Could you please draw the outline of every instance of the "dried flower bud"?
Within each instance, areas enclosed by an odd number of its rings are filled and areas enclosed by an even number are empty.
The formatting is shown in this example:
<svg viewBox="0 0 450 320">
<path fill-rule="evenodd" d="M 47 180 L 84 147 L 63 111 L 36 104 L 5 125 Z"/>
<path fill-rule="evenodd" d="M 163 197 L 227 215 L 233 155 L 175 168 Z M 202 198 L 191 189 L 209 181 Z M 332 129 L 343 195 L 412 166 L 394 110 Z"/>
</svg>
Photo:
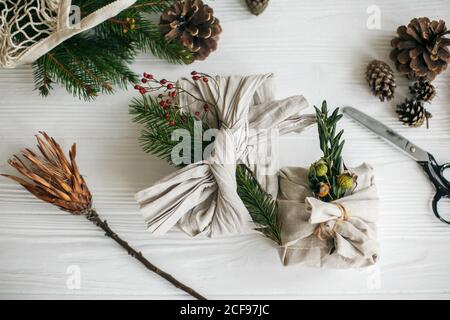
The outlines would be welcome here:
<svg viewBox="0 0 450 320">
<path fill-rule="evenodd" d="M 327 196 L 329 194 L 330 190 L 330 186 L 326 183 L 321 182 L 319 185 L 319 191 L 318 196 L 322 198 Z"/>
<path fill-rule="evenodd" d="M 317 177 L 321 177 L 326 175 L 328 171 L 328 168 L 325 162 L 323 161 L 319 161 L 314 164 L 314 170 Z"/>
<path fill-rule="evenodd" d="M 349 172 L 339 175 L 337 179 L 339 187 L 340 187 L 343 189 L 347 190 L 352 188 L 354 183 L 354 178 Z"/>
</svg>

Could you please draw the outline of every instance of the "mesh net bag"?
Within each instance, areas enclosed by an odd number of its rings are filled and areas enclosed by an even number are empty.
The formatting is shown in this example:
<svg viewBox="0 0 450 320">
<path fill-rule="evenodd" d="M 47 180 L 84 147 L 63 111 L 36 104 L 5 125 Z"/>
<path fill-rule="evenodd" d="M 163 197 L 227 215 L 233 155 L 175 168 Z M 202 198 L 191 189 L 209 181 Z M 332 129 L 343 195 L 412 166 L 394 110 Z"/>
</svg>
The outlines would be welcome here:
<svg viewBox="0 0 450 320">
<path fill-rule="evenodd" d="M 77 7 L 72 6 L 70 0 L 0 0 L 0 67 L 13 68 L 22 64 L 31 63 L 64 41 L 77 34 L 93 27 L 116 15 L 133 4 L 136 0 L 116 0 L 88 15 L 80 21 L 77 21 L 77 17 L 72 16 L 77 14 Z M 75 20 L 76 24 L 70 21 Z"/>
</svg>

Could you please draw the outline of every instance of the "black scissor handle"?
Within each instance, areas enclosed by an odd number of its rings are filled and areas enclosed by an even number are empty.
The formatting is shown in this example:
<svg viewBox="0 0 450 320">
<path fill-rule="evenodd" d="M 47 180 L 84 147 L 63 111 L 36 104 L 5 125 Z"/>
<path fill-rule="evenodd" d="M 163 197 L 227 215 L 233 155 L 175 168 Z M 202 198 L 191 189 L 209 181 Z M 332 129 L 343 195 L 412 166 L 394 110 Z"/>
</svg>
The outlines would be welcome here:
<svg viewBox="0 0 450 320">
<path fill-rule="evenodd" d="M 450 169 L 450 163 L 446 163 L 440 166 L 439 167 L 439 171 L 441 180 L 446 184 L 447 188 L 449 188 L 450 190 L 450 184 L 449 180 L 445 177 L 444 172 L 448 169 Z"/>
<path fill-rule="evenodd" d="M 450 164 L 438 165 L 436 161 L 433 156 L 429 153 L 429 161 L 420 161 L 418 162 L 422 167 L 427 174 L 430 180 L 435 187 L 436 193 L 434 197 L 432 202 L 432 206 L 433 212 L 438 219 L 446 224 L 450 224 L 450 222 L 446 220 L 439 214 L 438 207 L 438 203 L 441 198 L 445 197 L 450 198 L 450 184 L 443 174 L 446 169 L 450 168 Z"/>
<path fill-rule="evenodd" d="M 448 197 L 450 196 L 446 193 L 444 193 L 444 194 L 438 191 L 437 191 L 433 199 L 432 203 L 432 207 L 434 215 L 441 221 L 445 223 L 450 225 L 450 221 L 445 220 L 439 213 L 438 208 L 438 204 L 439 200 L 443 197 Z"/>
</svg>

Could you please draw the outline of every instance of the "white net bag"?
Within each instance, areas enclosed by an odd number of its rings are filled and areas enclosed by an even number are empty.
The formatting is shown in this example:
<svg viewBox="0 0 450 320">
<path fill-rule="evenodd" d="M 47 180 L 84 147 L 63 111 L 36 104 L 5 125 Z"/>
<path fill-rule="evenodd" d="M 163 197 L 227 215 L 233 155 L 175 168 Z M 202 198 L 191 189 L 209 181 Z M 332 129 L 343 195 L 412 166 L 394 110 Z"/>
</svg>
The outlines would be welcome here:
<svg viewBox="0 0 450 320">
<path fill-rule="evenodd" d="M 79 8 L 71 5 L 71 0 L 0 0 L 0 67 L 13 68 L 19 65 L 33 62 L 46 53 L 64 41 L 77 34 L 93 27 L 118 14 L 123 10 L 135 3 L 135 0 L 117 0 L 90 14 L 80 21 L 72 15 L 79 13 Z"/>
</svg>

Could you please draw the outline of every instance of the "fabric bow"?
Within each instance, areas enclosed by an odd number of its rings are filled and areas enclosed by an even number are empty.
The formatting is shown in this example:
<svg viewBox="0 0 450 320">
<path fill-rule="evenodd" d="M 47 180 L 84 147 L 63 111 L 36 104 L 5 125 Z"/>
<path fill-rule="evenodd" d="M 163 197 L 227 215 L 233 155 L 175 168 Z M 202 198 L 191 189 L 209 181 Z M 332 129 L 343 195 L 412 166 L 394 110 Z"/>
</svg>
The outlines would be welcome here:
<svg viewBox="0 0 450 320">
<path fill-rule="evenodd" d="M 274 102 L 272 74 L 222 77 L 216 76 L 214 81 L 206 82 L 183 79 L 178 83 L 183 89 L 214 105 L 218 96 L 217 110 L 211 113 L 210 123 L 219 123 L 219 128 L 211 155 L 206 159 L 186 166 L 158 182 L 151 187 L 136 194 L 136 199 L 140 206 L 149 231 L 155 234 L 163 234 L 178 223 L 181 229 L 192 236 L 203 234 L 209 236 L 250 232 L 254 227 L 251 217 L 238 195 L 235 174 L 237 163 L 242 162 L 254 168 L 263 186 L 272 192 L 276 191 L 277 181 L 258 173 L 258 164 L 252 161 L 258 158 L 258 145 L 271 142 L 261 134 L 261 129 L 269 130 L 274 129 L 283 134 L 290 132 L 298 132 L 315 121 L 314 116 L 299 113 L 309 105 L 301 95 Z M 193 105 L 188 95 L 182 95 L 179 101 L 180 107 Z"/>
<path fill-rule="evenodd" d="M 280 196 L 278 200 L 280 218 L 282 226 L 282 242 L 281 255 L 284 264 L 304 263 L 311 266 L 321 266 L 337 268 L 362 267 L 374 264 L 378 258 L 378 245 L 376 239 L 376 223 L 378 216 L 378 198 L 376 188 L 373 181 L 373 170 L 366 163 L 352 170 L 358 177 L 358 185 L 352 194 L 331 203 L 324 202 L 310 196 L 307 186 L 307 169 L 299 168 L 282 168 L 280 176 Z"/>
</svg>

